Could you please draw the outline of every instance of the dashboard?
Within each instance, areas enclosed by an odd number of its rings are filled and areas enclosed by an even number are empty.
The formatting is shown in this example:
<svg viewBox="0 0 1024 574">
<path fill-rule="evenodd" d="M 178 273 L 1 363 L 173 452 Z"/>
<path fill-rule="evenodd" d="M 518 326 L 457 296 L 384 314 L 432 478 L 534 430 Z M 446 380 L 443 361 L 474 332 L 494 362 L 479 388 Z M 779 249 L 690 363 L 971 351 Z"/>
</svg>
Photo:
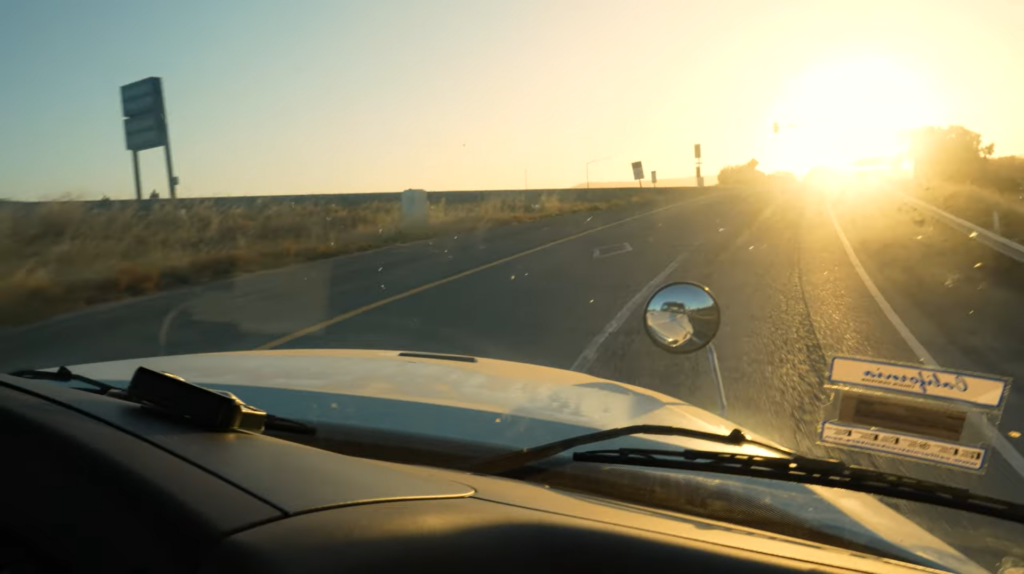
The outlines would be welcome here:
<svg viewBox="0 0 1024 574">
<path fill-rule="evenodd" d="M 47 383 L 0 375 L 0 451 L 5 459 L 0 476 L 0 572 L 91 571 L 114 572 L 315 572 L 404 571 L 427 568 L 447 571 L 532 572 L 634 570 L 760 572 L 921 572 L 924 568 L 701 518 L 655 510 L 509 479 L 346 456 L 262 435 L 243 432 L 218 433 L 198 429 L 136 404 Z"/>
</svg>

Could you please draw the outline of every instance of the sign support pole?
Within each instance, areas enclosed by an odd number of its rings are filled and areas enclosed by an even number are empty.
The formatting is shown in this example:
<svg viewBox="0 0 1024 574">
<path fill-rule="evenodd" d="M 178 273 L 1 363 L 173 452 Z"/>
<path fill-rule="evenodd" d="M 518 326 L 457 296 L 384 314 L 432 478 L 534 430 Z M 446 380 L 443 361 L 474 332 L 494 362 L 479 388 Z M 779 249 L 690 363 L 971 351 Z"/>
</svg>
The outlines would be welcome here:
<svg viewBox="0 0 1024 574">
<path fill-rule="evenodd" d="M 132 154 L 134 174 L 134 178 L 136 195 L 136 199 L 140 201 L 142 200 L 142 196 L 140 174 L 138 159 L 138 152 L 132 149 Z"/>
<path fill-rule="evenodd" d="M 169 186 L 169 194 L 171 199 L 176 199 L 176 179 L 173 173 L 171 154 L 171 150 L 168 135 L 165 147 L 165 154 Z"/>
</svg>

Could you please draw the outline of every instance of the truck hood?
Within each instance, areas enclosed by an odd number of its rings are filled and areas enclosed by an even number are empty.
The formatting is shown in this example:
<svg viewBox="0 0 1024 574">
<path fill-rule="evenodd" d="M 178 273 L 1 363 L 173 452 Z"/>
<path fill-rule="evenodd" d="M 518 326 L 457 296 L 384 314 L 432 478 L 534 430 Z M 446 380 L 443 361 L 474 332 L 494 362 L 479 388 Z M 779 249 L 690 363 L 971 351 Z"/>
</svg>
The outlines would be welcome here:
<svg viewBox="0 0 1024 574">
<path fill-rule="evenodd" d="M 435 354 L 372 350 L 277 350 L 158 357 L 72 366 L 74 372 L 125 387 L 138 366 L 169 372 L 196 384 L 229 390 L 246 402 L 278 415 L 318 424 L 334 424 L 441 439 L 470 441 L 512 450 L 550 442 L 593 431 L 638 424 L 670 425 L 726 435 L 738 426 L 721 417 L 661 393 L 576 372 L 498 360 Z M 712 477 L 725 488 L 773 492 L 768 502 L 838 535 L 923 565 L 960 572 L 987 572 L 942 541 L 871 496 L 849 491 L 741 477 Z M 626 440 L 663 443 L 693 449 L 712 449 L 774 457 L 778 454 L 751 446 L 736 447 L 677 437 L 646 437 Z M 773 445 L 770 440 L 741 428 L 751 437 Z"/>
</svg>

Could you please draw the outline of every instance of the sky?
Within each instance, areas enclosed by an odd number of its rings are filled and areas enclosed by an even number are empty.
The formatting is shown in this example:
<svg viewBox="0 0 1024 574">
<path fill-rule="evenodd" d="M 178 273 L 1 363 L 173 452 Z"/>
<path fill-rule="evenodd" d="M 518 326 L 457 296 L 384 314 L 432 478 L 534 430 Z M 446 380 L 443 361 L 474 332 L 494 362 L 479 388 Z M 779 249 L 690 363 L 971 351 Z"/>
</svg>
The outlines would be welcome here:
<svg viewBox="0 0 1024 574">
<path fill-rule="evenodd" d="M 1024 117 L 1021 113 L 1024 2 L 1017 0 L 784 1 L 426 0 L 330 1 L 291 0 L 148 1 L 0 0 L 0 198 L 27 200 L 134 196 L 130 151 L 125 150 L 119 86 L 150 76 L 162 77 L 180 196 L 352 193 L 419 188 L 433 190 L 553 188 L 585 182 L 587 161 L 608 157 L 589 166 L 592 181 L 629 181 L 631 161 L 640 161 L 662 179 L 694 175 L 693 143 L 702 143 L 705 176 L 724 166 L 758 159 L 765 170 L 795 171 L 898 152 L 906 129 L 920 125 L 965 125 L 996 145 L 996 155 L 1024 154 Z M 162 150 L 141 151 L 143 189 L 166 193 L 167 181 Z"/>
</svg>

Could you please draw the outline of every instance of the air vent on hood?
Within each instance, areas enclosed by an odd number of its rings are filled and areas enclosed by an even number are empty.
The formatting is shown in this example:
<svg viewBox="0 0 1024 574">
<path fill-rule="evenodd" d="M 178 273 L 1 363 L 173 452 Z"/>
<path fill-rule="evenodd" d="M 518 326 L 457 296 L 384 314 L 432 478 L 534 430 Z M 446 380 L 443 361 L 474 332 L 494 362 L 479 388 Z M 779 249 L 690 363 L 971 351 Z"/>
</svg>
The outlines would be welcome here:
<svg viewBox="0 0 1024 574">
<path fill-rule="evenodd" d="M 478 359 L 468 356 L 452 355 L 429 353 L 406 352 L 402 352 L 398 354 L 400 357 L 421 358 L 438 360 L 442 360 L 471 363 L 476 363 Z"/>
</svg>

